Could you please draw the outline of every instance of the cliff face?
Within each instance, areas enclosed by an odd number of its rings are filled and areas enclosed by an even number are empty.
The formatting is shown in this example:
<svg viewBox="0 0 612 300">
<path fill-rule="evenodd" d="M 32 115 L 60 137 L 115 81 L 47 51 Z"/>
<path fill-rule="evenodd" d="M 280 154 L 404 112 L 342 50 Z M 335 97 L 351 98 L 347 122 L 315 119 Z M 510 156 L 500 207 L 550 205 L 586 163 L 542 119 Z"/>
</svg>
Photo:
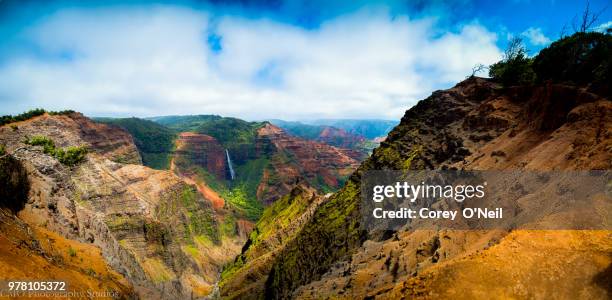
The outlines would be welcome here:
<svg viewBox="0 0 612 300">
<path fill-rule="evenodd" d="M 207 135 L 189 132 L 182 132 L 179 136 L 176 142 L 176 148 L 174 156 L 174 165 L 181 165 L 181 169 L 187 169 L 189 164 L 195 165 L 204 168 L 221 180 L 228 180 L 229 174 L 225 152 L 222 146 L 212 137 Z"/>
<path fill-rule="evenodd" d="M 540 86 L 505 88 L 483 79 L 471 78 L 450 89 L 436 92 L 407 111 L 401 122 L 353 175 L 341 190 L 319 205 L 313 216 L 274 258 L 274 264 L 267 280 L 265 296 L 275 298 L 340 297 L 452 297 L 461 295 L 480 298 L 492 290 L 508 297 L 530 297 L 552 293 L 571 298 L 578 295 L 606 299 L 606 289 L 603 278 L 609 278 L 612 248 L 608 231 L 514 231 L 430 231 L 398 232 L 388 236 L 369 236 L 360 223 L 360 177 L 363 171 L 374 169 L 429 169 L 448 168 L 479 169 L 577 170 L 608 169 L 612 168 L 612 104 L 609 100 L 578 87 L 556 84 L 545 84 Z M 544 264 L 546 269 L 564 270 L 559 273 L 542 271 Z"/>
<path fill-rule="evenodd" d="M 225 218 L 215 212 L 213 206 L 214 201 L 198 191 L 197 186 L 192 185 L 170 171 L 158 171 L 139 165 L 118 163 L 127 161 L 140 162 L 138 153 L 129 135 L 119 128 L 94 123 L 78 113 L 65 116 L 41 116 L 17 124 L 17 129 L 7 126 L 0 127 L 0 143 L 6 146 L 6 152 L 21 164 L 26 171 L 29 190 L 22 209 L 18 213 L 19 219 L 31 227 L 58 234 L 64 239 L 92 244 L 100 248 L 102 256 L 110 268 L 125 276 L 139 296 L 145 298 L 180 298 L 206 295 L 211 292 L 221 267 L 238 253 L 246 237 L 247 226 L 231 226 L 226 230 L 220 230 Z M 53 140 L 58 147 L 88 145 L 90 151 L 85 162 L 73 167 L 64 166 L 53 157 L 43 153 L 42 147 L 25 145 L 26 136 L 42 135 Z"/>
<path fill-rule="evenodd" d="M 268 154 L 271 158 L 269 167 L 264 170 L 263 177 L 259 185 L 257 195 L 264 203 L 268 204 L 288 193 L 299 179 L 305 179 L 310 185 L 325 189 L 338 189 L 343 183 L 342 179 L 347 177 L 358 165 L 358 161 L 348 155 L 340 149 L 321 143 L 305 140 L 291 136 L 278 127 L 268 123 L 257 131 L 257 141 L 258 149 L 267 149 Z"/>
</svg>

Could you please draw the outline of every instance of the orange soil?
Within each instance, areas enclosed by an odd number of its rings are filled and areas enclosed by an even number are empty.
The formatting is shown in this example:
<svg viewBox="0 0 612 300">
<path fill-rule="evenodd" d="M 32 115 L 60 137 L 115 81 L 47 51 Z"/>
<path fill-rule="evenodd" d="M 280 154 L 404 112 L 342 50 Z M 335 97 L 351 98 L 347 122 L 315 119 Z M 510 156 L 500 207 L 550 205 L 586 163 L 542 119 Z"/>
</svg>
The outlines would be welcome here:
<svg viewBox="0 0 612 300">
<path fill-rule="evenodd" d="M 92 245 L 80 243 L 76 241 L 66 239 L 55 233 L 41 227 L 31 227 L 43 253 L 48 254 L 46 257 L 26 246 L 14 243 L 14 237 L 19 236 L 19 232 L 15 235 L 3 231 L 0 237 L 0 280 L 27 280 L 31 281 L 42 280 L 62 281 L 66 282 L 66 292 L 74 293 L 70 299 L 85 298 L 88 292 L 102 294 L 109 290 L 118 291 L 116 295 L 125 296 L 132 293 L 132 289 L 125 278 L 108 267 L 101 253 L 100 249 Z M 99 299 L 112 299 L 112 294 L 107 293 L 105 297 Z"/>
</svg>

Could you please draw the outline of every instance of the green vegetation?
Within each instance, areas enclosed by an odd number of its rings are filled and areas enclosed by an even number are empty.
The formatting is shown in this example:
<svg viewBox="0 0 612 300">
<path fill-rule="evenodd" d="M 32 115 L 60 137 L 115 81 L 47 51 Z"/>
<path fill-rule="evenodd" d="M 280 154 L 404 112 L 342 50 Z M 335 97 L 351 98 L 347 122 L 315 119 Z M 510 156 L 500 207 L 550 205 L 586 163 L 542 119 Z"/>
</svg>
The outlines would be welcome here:
<svg viewBox="0 0 612 300">
<path fill-rule="evenodd" d="M 51 115 L 67 115 L 75 112 L 71 110 L 56 111 L 58 112 L 51 111 L 47 112 L 46 110 L 40 108 L 36 108 L 15 116 L 7 115 L 0 117 L 0 126 L 11 123 L 16 122 L 27 120 L 37 116 L 43 115 L 44 113 L 48 113 Z"/>
<path fill-rule="evenodd" d="M 46 112 L 50 115 L 69 115 L 76 112 L 73 110 L 63 110 L 61 111 L 48 111 Z"/>
<path fill-rule="evenodd" d="M 102 123 L 116 125 L 128 131 L 133 138 L 135 143 L 142 158 L 144 165 L 157 169 L 168 169 L 171 155 L 174 149 L 174 141 L 176 137 L 176 133 L 172 130 L 166 127 L 152 121 L 136 118 L 121 118 L 117 119 L 111 118 L 96 118 L 95 120 Z"/>
<path fill-rule="evenodd" d="M 169 116 L 150 118 L 155 122 L 177 132 L 190 131 L 212 136 L 221 144 L 232 153 L 238 153 L 245 154 L 236 158 L 238 165 L 255 156 L 255 139 L 257 134 L 257 130 L 265 123 L 261 122 L 248 122 L 240 119 L 232 118 L 227 118 L 214 115 L 195 115 L 193 116 Z"/>
<path fill-rule="evenodd" d="M 261 215 L 263 210 L 263 206 L 257 198 L 257 190 L 263 169 L 267 163 L 267 159 L 261 158 L 252 160 L 241 166 L 237 171 L 241 175 L 236 181 L 232 182 L 219 179 L 201 167 L 197 166 L 191 166 L 191 170 L 195 171 L 198 175 L 209 187 L 215 191 L 226 201 L 225 206 L 234 213 L 236 217 L 245 218 L 252 221 L 257 221 Z"/>
<path fill-rule="evenodd" d="M 610 84 L 612 77 L 612 35 L 596 32 L 578 32 L 570 36 L 564 37 L 554 42 L 548 47 L 542 50 L 534 59 L 533 68 L 539 80 L 552 80 L 558 82 L 570 81 L 576 84 Z"/>
<path fill-rule="evenodd" d="M 219 228 L 220 231 L 223 236 L 229 236 L 227 237 L 235 236 L 237 232 L 237 228 L 236 223 L 237 219 L 232 215 L 226 215 L 224 219 Z"/>
<path fill-rule="evenodd" d="M 212 211 L 203 207 L 203 201 L 197 201 L 197 193 L 194 187 L 186 185 L 182 191 L 180 199 L 183 205 L 187 211 L 187 215 L 189 219 L 189 224 L 188 229 L 191 236 L 204 235 L 217 244 L 220 240 L 219 231 Z"/>
<path fill-rule="evenodd" d="M 76 250 L 71 247 L 69 247 L 68 252 L 69 256 L 72 257 L 76 257 L 77 255 L 77 254 Z"/>
<path fill-rule="evenodd" d="M 215 120 L 222 119 L 222 116 L 212 115 L 191 115 L 187 116 L 167 116 L 148 118 L 150 120 L 174 130 L 182 132 L 185 131 L 197 131 L 197 128 L 210 121 Z"/>
<path fill-rule="evenodd" d="M 87 148 L 83 146 L 71 146 L 65 149 L 60 148 L 56 149 L 55 156 L 61 163 L 65 165 L 72 166 L 76 165 L 84 161 L 87 153 Z"/>
<path fill-rule="evenodd" d="M 234 187 L 230 190 L 223 191 L 221 195 L 226 201 L 226 205 L 231 208 L 240 215 L 243 216 L 249 220 L 254 221 L 258 220 L 263 210 L 263 205 L 258 201 L 256 197 L 248 196 L 246 189 L 246 184 L 242 183 Z"/>
<path fill-rule="evenodd" d="M 217 140 L 230 153 L 237 178 L 233 181 L 221 179 L 213 175 L 200 166 L 190 162 L 188 158 L 184 157 L 174 162 L 182 169 L 196 173 L 204 182 L 226 200 L 226 206 L 234 213 L 237 218 L 246 218 L 253 221 L 257 220 L 264 208 L 257 198 L 257 189 L 262 177 L 263 171 L 269 163 L 270 158 L 264 151 L 256 152 L 256 145 L 257 131 L 264 123 L 246 121 L 238 119 L 207 115 L 197 116 L 172 116 L 151 118 L 153 120 L 176 131 L 193 131 L 211 136 Z"/>
<path fill-rule="evenodd" d="M 551 81 L 556 82 L 567 82 L 579 85 L 593 85 L 595 89 L 601 91 L 605 94 L 610 92 L 610 82 L 612 82 L 612 36 L 609 32 L 605 33 L 580 31 L 568 36 L 561 38 L 542 50 L 534 58 L 529 58 L 520 39 L 516 39 L 511 42 L 502 60 L 490 66 L 489 75 L 495 80 L 507 86 L 530 84 L 537 82 Z"/>
<path fill-rule="evenodd" d="M 515 85 L 530 84 L 535 80 L 535 73 L 533 72 L 532 65 L 533 60 L 527 56 L 527 52 L 520 38 L 515 38 L 510 42 L 508 47 L 505 52 L 502 60 L 494 64 L 489 67 L 489 76 L 507 86 Z"/>
<path fill-rule="evenodd" d="M 221 275 L 222 285 L 224 279 L 230 278 L 243 267 L 246 259 L 250 257 L 251 253 L 258 252 L 257 249 L 261 243 L 276 233 L 283 232 L 292 222 L 306 211 L 310 204 L 311 199 L 306 197 L 309 194 L 298 187 L 291 192 L 281 198 L 265 209 L 254 229 L 249 236 L 248 250 L 239 256 L 234 262 L 227 265 L 224 269 Z M 293 236 L 284 237 L 283 240 L 286 244 L 293 237 Z M 291 234 L 297 234 L 298 231 L 292 231 Z M 267 244 L 262 247 L 268 247 Z"/>
<path fill-rule="evenodd" d="M 209 135 L 213 137 L 227 149 L 232 153 L 244 153 L 246 158 L 254 158 L 255 154 L 255 144 L 258 129 L 264 125 L 264 123 L 254 122 L 249 122 L 234 118 L 222 118 L 206 122 L 197 128 L 197 132 Z M 242 163 L 247 160 L 239 157 L 236 159 L 237 163 Z"/>
<path fill-rule="evenodd" d="M 61 163 L 68 166 L 74 166 L 84 161 L 86 157 L 88 151 L 85 146 L 72 146 L 65 149 L 61 148 L 56 148 L 55 143 L 50 139 L 44 136 L 34 136 L 25 141 L 26 144 L 34 146 L 42 146 L 44 153 L 55 157 Z"/>
<path fill-rule="evenodd" d="M 13 116 L 11 115 L 7 115 L 0 117 L 0 126 L 11 123 L 21 121 L 27 120 L 34 117 L 42 115 L 46 112 L 44 109 L 37 108 L 23 113 L 18 115 Z"/>
<path fill-rule="evenodd" d="M 278 254 L 279 259 L 275 263 L 266 283 L 266 298 L 285 298 L 288 292 L 305 283 L 311 278 L 324 273 L 330 265 L 338 259 L 346 255 L 365 240 L 365 231 L 360 227 L 359 204 L 360 190 L 359 183 L 353 180 L 348 181 L 344 188 L 335 194 L 326 202 L 319 207 L 311 219 L 300 231 L 298 235 L 288 243 L 283 251 Z M 301 270 L 301 272 L 296 272 L 292 270 Z M 318 257 L 314 261 L 312 257 Z"/>
</svg>

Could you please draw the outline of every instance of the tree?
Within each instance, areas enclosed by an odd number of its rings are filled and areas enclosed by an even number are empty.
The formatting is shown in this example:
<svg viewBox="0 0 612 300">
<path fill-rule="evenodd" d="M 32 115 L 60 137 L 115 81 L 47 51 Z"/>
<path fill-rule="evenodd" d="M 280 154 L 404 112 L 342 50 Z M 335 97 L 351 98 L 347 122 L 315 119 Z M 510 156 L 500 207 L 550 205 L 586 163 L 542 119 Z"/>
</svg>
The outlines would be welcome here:
<svg viewBox="0 0 612 300">
<path fill-rule="evenodd" d="M 580 16 L 579 20 L 577 15 L 573 19 L 572 25 L 574 32 L 585 32 L 589 31 L 594 24 L 605 10 L 605 8 L 600 11 L 596 13 L 593 13 L 590 8 L 590 2 L 586 1 L 585 8 L 583 12 Z"/>
<path fill-rule="evenodd" d="M 511 39 L 504 53 L 502 60 L 494 64 L 489 67 L 489 76 L 495 80 L 507 86 L 525 84 L 531 84 L 535 79 L 535 74 L 531 66 L 532 62 L 532 59 L 528 57 L 526 49 L 521 38 L 516 37 Z"/>
<path fill-rule="evenodd" d="M 590 32 L 577 32 L 570 36 L 559 39 L 543 50 L 536 56 L 533 62 L 533 67 L 534 71 L 537 75 L 538 81 L 551 80 L 558 82 L 570 82 L 581 85 L 588 84 L 602 86 L 600 87 L 608 86 L 612 77 L 612 34 L 596 32 Z"/>
</svg>

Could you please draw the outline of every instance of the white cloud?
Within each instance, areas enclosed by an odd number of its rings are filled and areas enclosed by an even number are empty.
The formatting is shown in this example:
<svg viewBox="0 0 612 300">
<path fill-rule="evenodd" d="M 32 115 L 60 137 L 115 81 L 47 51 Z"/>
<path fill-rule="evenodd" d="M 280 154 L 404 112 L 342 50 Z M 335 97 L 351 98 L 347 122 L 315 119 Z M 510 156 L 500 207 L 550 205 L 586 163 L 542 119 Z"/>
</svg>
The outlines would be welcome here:
<svg viewBox="0 0 612 300">
<path fill-rule="evenodd" d="M 605 32 L 607 29 L 612 27 L 612 21 L 608 21 L 608 22 L 603 23 L 597 26 L 592 30 L 600 32 Z"/>
<path fill-rule="evenodd" d="M 0 68 L 0 109 L 2 113 L 16 113 L 35 106 L 53 109 L 71 108 L 92 115 L 128 115 L 145 116 L 175 114 L 218 114 L 252 119 L 275 118 L 372 117 L 399 118 L 410 107 L 436 89 L 450 86 L 470 73 L 472 67 L 478 63 L 489 64 L 500 58 L 500 50 L 495 46 L 496 35 L 477 24 L 466 25 L 457 32 L 437 34 L 434 20 L 410 20 L 405 17 L 391 17 L 382 11 L 365 11 L 331 20 L 312 31 L 266 19 L 251 20 L 233 16 L 217 16 L 213 26 L 207 13 L 184 8 L 168 7 L 124 10 L 76 10 L 64 11 L 51 16 L 25 33 L 24 38 L 41 48 L 43 55 L 16 56 Z M 206 44 L 207 34 L 211 29 L 221 36 L 222 51 L 214 54 Z"/>
<path fill-rule="evenodd" d="M 525 37 L 532 45 L 541 46 L 549 44 L 551 40 L 543 34 L 541 28 L 537 28 L 531 27 L 521 33 L 521 36 Z"/>
</svg>

